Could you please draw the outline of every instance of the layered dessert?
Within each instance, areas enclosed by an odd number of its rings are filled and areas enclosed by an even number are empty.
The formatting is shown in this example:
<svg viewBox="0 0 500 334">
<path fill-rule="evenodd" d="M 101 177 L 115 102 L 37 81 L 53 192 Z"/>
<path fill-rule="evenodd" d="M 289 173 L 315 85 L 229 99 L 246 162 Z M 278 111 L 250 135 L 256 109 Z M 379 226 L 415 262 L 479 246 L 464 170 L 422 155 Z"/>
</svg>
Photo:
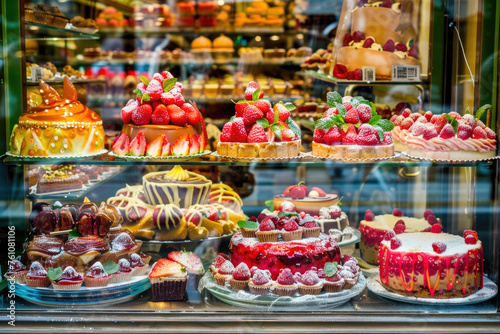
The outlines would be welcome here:
<svg viewBox="0 0 500 334">
<path fill-rule="evenodd" d="M 299 156 L 301 146 L 300 129 L 290 116 L 290 111 L 296 108 L 291 104 L 276 103 L 273 108 L 270 102 L 263 98 L 265 94 L 256 82 L 250 81 L 247 86 L 245 93 L 245 100 L 239 101 L 235 104 L 236 113 L 234 118 L 224 125 L 217 148 L 217 153 L 222 156 L 241 158 L 290 158 Z"/>
<path fill-rule="evenodd" d="M 339 27 L 334 44 L 334 65 L 332 69 L 333 75 L 339 79 L 362 80 L 361 74 L 364 66 L 374 67 L 375 71 L 374 75 L 376 80 L 390 80 L 393 76 L 393 65 L 420 66 L 417 44 L 417 34 L 416 17 L 418 17 L 418 5 L 412 1 L 393 2 L 389 0 L 382 1 L 370 0 L 351 0 L 344 2 L 339 22 Z"/>
<path fill-rule="evenodd" d="M 392 117 L 395 127 L 392 132 L 398 149 L 404 151 L 412 156 L 432 159 L 447 160 L 477 160 L 491 158 L 496 156 L 497 146 L 496 133 L 486 126 L 480 119 L 483 113 L 492 107 L 486 104 L 474 113 L 467 113 L 463 115 L 453 112 L 446 114 L 435 115 L 429 110 L 424 115 L 417 113 L 412 113 L 407 109 L 403 111 L 402 115 Z"/>
<path fill-rule="evenodd" d="M 441 220 L 435 217 L 434 213 L 429 209 L 425 211 L 423 218 L 407 217 L 396 207 L 391 214 L 377 215 L 376 217 L 370 209 L 365 212 L 364 220 L 361 221 L 358 228 L 361 233 L 360 250 L 364 260 L 369 263 L 376 264 L 378 260 L 377 256 L 380 244 L 383 240 L 386 233 L 390 230 L 394 230 L 398 234 L 403 233 L 428 232 L 432 229 L 441 231 Z"/>
<path fill-rule="evenodd" d="M 80 189 L 84 186 L 79 175 L 56 170 L 51 172 L 46 172 L 38 181 L 36 185 L 37 193 L 46 193 L 60 191 Z"/>
<path fill-rule="evenodd" d="M 281 211 L 292 212 L 303 213 L 319 217 L 321 208 L 329 207 L 336 204 L 339 200 L 339 197 L 335 194 L 327 194 L 321 189 L 317 187 L 312 187 L 310 191 L 303 181 L 298 184 L 287 187 L 282 194 L 274 196 L 273 200 L 275 209 Z"/>
<path fill-rule="evenodd" d="M 384 119 L 376 113 L 372 103 L 361 97 L 340 96 L 337 92 L 329 92 L 327 95 L 327 102 L 330 108 L 324 112 L 322 118 L 315 123 L 315 127 L 312 146 L 312 152 L 313 156 L 334 159 L 374 159 L 385 158 L 394 156 L 394 146 L 391 132 L 395 125 L 391 121 Z"/>
<path fill-rule="evenodd" d="M 166 259 L 161 259 L 155 263 L 149 275 L 152 288 L 152 301 L 156 302 L 163 301 L 181 300 L 184 299 L 188 277 L 189 276 L 185 268 L 179 263 Z"/>
<path fill-rule="evenodd" d="M 482 244 L 475 231 L 467 230 L 463 232 L 463 237 L 449 234 L 428 232 L 401 234 L 397 235 L 392 231 L 388 231 L 380 245 L 379 258 L 380 279 L 384 287 L 396 293 L 403 295 L 424 298 L 440 298 L 444 299 L 465 297 L 474 293 L 483 287 L 484 262 Z"/>
<path fill-rule="evenodd" d="M 43 156 L 59 157 L 70 156 L 87 156 L 99 154 L 104 152 L 104 131 L 101 119 L 98 114 L 88 108 L 78 101 L 76 88 L 66 76 L 63 81 L 63 92 L 62 96 L 53 88 L 41 80 L 39 86 L 39 93 L 30 93 L 27 113 L 20 116 L 18 124 L 14 126 L 10 140 L 10 150 L 12 154 L 32 157 Z"/>
<path fill-rule="evenodd" d="M 133 92 L 138 96 L 128 101 L 126 105 L 121 111 L 121 117 L 124 123 L 121 133 L 113 143 L 113 153 L 123 156 L 137 156 L 160 157 L 193 155 L 205 151 L 208 139 L 203 118 L 195 103 L 186 103 L 182 94 L 184 86 L 167 71 L 161 73 L 155 73 L 151 80 L 143 76 L 138 77 L 141 81 Z"/>
</svg>

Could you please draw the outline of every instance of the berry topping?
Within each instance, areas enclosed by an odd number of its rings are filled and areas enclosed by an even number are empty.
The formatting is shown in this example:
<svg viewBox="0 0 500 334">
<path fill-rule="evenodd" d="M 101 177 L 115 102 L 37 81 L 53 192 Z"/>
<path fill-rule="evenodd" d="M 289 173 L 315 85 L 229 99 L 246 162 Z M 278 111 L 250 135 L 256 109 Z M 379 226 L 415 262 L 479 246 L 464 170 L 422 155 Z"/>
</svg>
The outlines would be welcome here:
<svg viewBox="0 0 500 334">
<path fill-rule="evenodd" d="M 285 231 L 290 232 L 298 230 L 299 228 L 298 224 L 293 220 L 290 220 L 286 223 L 285 223 L 283 228 Z"/>
<path fill-rule="evenodd" d="M 344 132 L 343 128 L 341 132 L 342 138 L 342 143 L 343 145 L 348 144 L 354 144 L 357 137 L 357 132 L 355 126 L 352 124 L 350 124 L 349 123 L 347 132 L 344 133 Z"/>
<path fill-rule="evenodd" d="M 395 50 L 395 44 L 393 40 L 389 39 L 384 45 L 383 47 L 383 51 L 394 52 Z"/>
<path fill-rule="evenodd" d="M 402 211 L 396 208 L 394 208 L 392 214 L 395 216 L 402 217 L 405 215 L 403 215 Z"/>
<path fill-rule="evenodd" d="M 428 140 L 429 140 L 438 136 L 438 134 L 434 126 L 429 126 L 425 128 L 423 135 L 423 139 Z"/>
<path fill-rule="evenodd" d="M 401 129 L 407 130 L 411 128 L 414 123 L 414 121 L 410 118 L 405 118 L 402 122 L 400 126 Z"/>
<path fill-rule="evenodd" d="M 398 222 L 398 223 L 395 224 L 394 231 L 396 234 L 400 234 L 405 232 L 406 226 L 403 224 Z"/>
<path fill-rule="evenodd" d="M 478 240 L 478 236 L 476 231 L 470 230 L 464 230 L 463 235 L 464 238 L 469 235 L 473 235 L 474 236 L 476 240 Z"/>
<path fill-rule="evenodd" d="M 148 104 L 143 104 L 139 106 L 132 113 L 131 118 L 132 122 L 137 125 L 144 125 L 150 123 L 152 112 L 152 106 Z"/>
<path fill-rule="evenodd" d="M 404 220 L 401 219 L 397 221 L 396 224 L 401 224 L 405 226 L 406 226 Z"/>
<path fill-rule="evenodd" d="M 388 230 L 384 236 L 384 240 L 388 241 L 392 239 L 392 238 L 396 236 L 396 233 L 392 230 Z"/>
<path fill-rule="evenodd" d="M 465 140 L 469 139 L 472 135 L 473 131 L 471 127 L 469 125 L 465 124 L 461 124 L 458 126 L 457 137 L 463 140 Z"/>
<path fill-rule="evenodd" d="M 168 125 L 170 121 L 170 116 L 168 112 L 168 110 L 166 106 L 162 104 L 158 104 L 160 105 L 156 106 L 152 114 L 151 119 L 152 124 L 163 125 Z"/>
<path fill-rule="evenodd" d="M 280 205 L 278 211 L 283 212 L 296 212 L 296 210 L 295 205 L 291 202 L 287 201 L 283 201 Z"/>
<path fill-rule="evenodd" d="M 255 106 L 261 110 L 264 115 L 268 112 L 272 111 L 272 107 L 270 102 L 267 100 L 259 100 L 254 102 L 254 106 Z"/>
<path fill-rule="evenodd" d="M 352 37 L 355 43 L 358 43 L 365 39 L 365 34 L 363 32 L 359 31 L 356 31 L 354 32 Z"/>
<path fill-rule="evenodd" d="M 152 80 L 151 80 L 146 89 L 146 93 L 150 96 L 150 101 L 155 101 L 160 100 L 161 94 L 162 96 L 163 90 L 162 83 L 154 79 Z"/>
<path fill-rule="evenodd" d="M 300 283 L 301 283 L 307 286 L 312 286 L 319 283 L 321 281 L 320 280 L 316 271 L 311 270 L 307 270 L 300 278 Z"/>
<path fill-rule="evenodd" d="M 465 243 L 471 245 L 476 244 L 477 242 L 476 238 L 472 235 L 469 235 L 465 236 Z"/>
<path fill-rule="evenodd" d="M 306 197 L 309 193 L 309 189 L 304 185 L 302 185 L 303 181 L 302 181 L 297 185 L 295 186 L 290 189 L 290 195 L 292 199 L 302 199 Z"/>
<path fill-rule="evenodd" d="M 325 134 L 323 139 L 325 144 L 330 145 L 336 145 L 341 143 L 342 139 L 339 129 L 335 124 L 331 129 L 330 128 L 326 134 Z"/>
<path fill-rule="evenodd" d="M 248 267 L 245 263 L 242 262 L 236 267 L 232 273 L 233 279 L 238 280 L 244 281 L 249 280 L 251 276 L 250 271 Z"/>
<path fill-rule="evenodd" d="M 234 265 L 228 260 L 226 260 L 219 268 L 218 273 L 224 275 L 231 275 L 234 269 Z"/>
<path fill-rule="evenodd" d="M 307 221 L 304 225 L 304 228 L 314 228 L 318 227 L 318 224 L 316 222 L 312 221 L 308 222 Z"/>
<path fill-rule="evenodd" d="M 366 221 L 373 221 L 375 217 L 374 213 L 372 211 L 368 210 L 365 212 L 364 219 Z"/>
<path fill-rule="evenodd" d="M 473 115 L 471 114 L 465 114 L 462 118 L 462 122 L 468 125 L 473 129 L 474 129 L 476 125 L 476 121 Z"/>
<path fill-rule="evenodd" d="M 367 124 L 364 124 L 359 127 L 359 129 L 358 133 L 355 139 L 355 143 L 359 145 L 375 145 L 380 144 L 380 140 L 378 136 L 377 132 L 371 125 Z"/>
<path fill-rule="evenodd" d="M 89 268 L 85 275 L 89 277 L 96 278 L 105 277 L 109 276 L 105 270 L 101 262 L 97 261 Z M 132 253 L 136 255 L 138 254 Z"/>
<path fill-rule="evenodd" d="M 265 271 L 258 269 L 257 269 L 253 275 L 252 282 L 256 285 L 262 285 L 267 284 L 270 280 L 269 276 L 268 275 Z"/>
<path fill-rule="evenodd" d="M 137 253 L 132 253 L 129 258 L 129 261 L 132 268 L 145 265 L 145 264 L 140 256 L 141 255 L 135 254 Z"/>
<path fill-rule="evenodd" d="M 446 244 L 445 244 L 441 242 L 434 242 L 432 245 L 433 250 L 438 254 L 439 254 L 443 253 L 446 249 L 447 248 Z"/>
<path fill-rule="evenodd" d="M 421 116 L 415 121 L 418 122 L 422 123 L 426 123 L 428 122 L 426 117 L 425 116 Z"/>
<path fill-rule="evenodd" d="M 264 129 L 260 124 L 254 124 L 248 134 L 247 141 L 247 143 L 254 143 L 267 142 L 268 139 Z"/>
<path fill-rule="evenodd" d="M 220 267 L 228 258 L 225 254 L 219 253 L 215 260 L 213 261 L 212 265 L 216 268 L 220 268 Z"/>
<path fill-rule="evenodd" d="M 376 41 L 371 37 L 367 37 L 369 38 L 366 38 L 363 44 L 363 48 L 371 48 L 372 44 Z"/>
<path fill-rule="evenodd" d="M 333 71 L 333 76 L 339 79 L 346 79 L 348 70 L 346 66 L 342 64 L 338 63 L 336 64 L 335 65 Z"/>
<path fill-rule="evenodd" d="M 252 103 L 253 102 L 241 102 L 236 104 L 235 105 L 235 116 L 238 117 L 243 117 L 243 113 L 244 109 Z"/>
<path fill-rule="evenodd" d="M 359 121 L 359 116 L 357 110 L 354 108 L 352 107 L 346 112 L 345 117 L 345 122 L 353 124 L 357 124 Z"/>
<path fill-rule="evenodd" d="M 389 8 L 393 7 L 392 6 L 392 2 L 390 0 L 386 0 L 381 3 L 383 4 L 380 4 L 380 7 Z"/>
<path fill-rule="evenodd" d="M 140 103 L 136 100 L 132 99 L 131 98 L 124 108 L 122 108 L 121 113 L 121 117 L 124 123 L 127 124 L 131 122 L 132 113 L 138 108 L 139 104 Z"/>
<path fill-rule="evenodd" d="M 168 112 L 170 116 L 170 120 L 171 124 L 180 126 L 184 126 L 187 122 L 188 120 L 186 112 L 179 107 L 180 106 L 173 104 L 175 105 L 168 105 L 167 108 Z"/>
<path fill-rule="evenodd" d="M 430 122 L 432 118 L 433 114 L 432 111 L 428 111 L 426 112 L 425 112 L 424 116 L 426 119 L 426 120 Z"/>
<path fill-rule="evenodd" d="M 64 281 L 79 280 L 83 280 L 83 279 L 79 273 L 71 266 L 67 266 L 63 271 L 61 275 L 57 280 L 58 281 Z M 127 260 L 123 259 L 124 260 L 128 262 Z M 121 266 L 120 269 L 121 271 Z"/>
<path fill-rule="evenodd" d="M 434 215 L 433 211 L 431 209 L 427 209 L 424 213 L 423 215 L 426 220 L 429 215 Z"/>
<path fill-rule="evenodd" d="M 343 278 L 338 274 L 340 273 L 335 273 L 335 274 L 331 276 L 327 276 L 323 277 L 326 281 L 334 283 L 338 282 Z M 322 270 L 321 268 L 320 270 Z"/>
<path fill-rule="evenodd" d="M 439 135 L 440 138 L 447 139 L 454 137 L 455 137 L 455 133 L 453 127 L 449 124 L 445 124 L 441 131 Z"/>
<path fill-rule="evenodd" d="M 201 116 L 197 109 L 194 106 L 189 103 L 184 103 L 181 107 L 181 109 L 185 111 L 187 115 L 189 125 L 196 126 L 200 121 Z"/>
<path fill-rule="evenodd" d="M 430 225 L 433 226 L 435 224 L 439 224 L 439 222 L 435 216 L 433 215 L 428 215 L 426 220 L 427 220 Z"/>
<path fill-rule="evenodd" d="M 325 130 L 321 129 L 315 129 L 313 134 L 313 138 L 314 142 L 319 143 L 324 143 Z"/>
<path fill-rule="evenodd" d="M 314 187 L 310 190 L 313 190 L 317 192 L 320 197 L 322 197 L 326 196 L 326 192 L 322 190 L 323 189 L 316 187 Z"/>
<path fill-rule="evenodd" d="M 260 89 L 260 87 L 256 82 L 252 81 L 250 82 L 249 82 L 245 91 L 245 99 L 249 101 L 252 101 L 253 99 L 253 93 L 258 89 Z M 261 89 L 261 92 L 258 98 L 260 99 L 263 98 L 264 94 L 264 93 Z"/>
<path fill-rule="evenodd" d="M 485 130 L 488 139 L 495 139 L 496 137 L 496 135 L 494 131 L 487 127 L 486 126 Z"/>
<path fill-rule="evenodd" d="M 154 266 L 149 275 L 149 278 L 157 278 L 161 277 L 170 276 L 180 273 L 182 269 L 182 267 L 179 263 L 172 261 L 168 259 L 159 259 Z"/>
<path fill-rule="evenodd" d="M 280 273 L 277 279 L 277 283 L 281 285 L 291 285 L 295 284 L 295 280 L 291 271 L 289 268 L 284 268 Z"/>
<path fill-rule="evenodd" d="M 372 116 L 371 113 L 372 111 L 370 106 L 366 104 L 361 104 L 356 107 L 357 113 L 358 111 L 359 118 L 362 122 L 366 123 L 370 120 Z"/>
<path fill-rule="evenodd" d="M 30 266 L 27 276 L 34 277 L 45 277 L 47 274 L 46 270 L 44 268 L 41 264 L 41 263 L 37 261 L 33 261 Z"/>
<path fill-rule="evenodd" d="M 203 272 L 203 265 L 200 259 L 196 254 L 192 252 L 178 251 L 173 251 L 168 254 L 168 258 L 174 261 L 179 263 L 185 267 L 189 270 L 197 272 Z"/>
<path fill-rule="evenodd" d="M 237 118 L 239 117 L 235 118 L 232 124 L 231 131 L 232 132 L 231 137 L 231 141 L 234 142 L 238 142 L 245 143 L 247 140 L 247 135 L 244 123 L 243 118 Z"/>
<path fill-rule="evenodd" d="M 266 217 L 260 224 L 259 226 L 259 230 L 262 231 L 270 231 L 275 230 L 275 226 L 273 222 L 270 217 Z"/>
<path fill-rule="evenodd" d="M 284 122 L 289 118 L 291 114 L 289 110 L 287 109 L 283 103 L 276 103 L 273 109 L 273 113 L 274 112 L 278 111 L 279 116 L 279 120 L 283 121 Z"/>
<path fill-rule="evenodd" d="M 383 135 L 384 135 L 383 144 L 388 145 L 393 144 L 393 140 L 391 132 L 384 132 Z"/>
<path fill-rule="evenodd" d="M 411 112 L 411 110 L 407 108 L 405 109 L 404 109 L 401 115 L 406 118 L 410 116 Z"/>
<path fill-rule="evenodd" d="M 401 240 L 396 237 L 394 237 L 389 241 L 391 241 L 391 245 L 390 246 L 392 250 L 394 250 L 401 246 L 402 244 Z"/>
<path fill-rule="evenodd" d="M 126 259 L 120 259 L 118 262 L 119 268 L 118 272 L 129 272 L 131 271 L 131 267 L 130 262 Z"/>
<path fill-rule="evenodd" d="M 353 41 L 353 36 L 352 38 L 351 34 L 347 33 L 344 37 L 343 42 L 343 46 L 349 46 L 350 42 Z"/>
<path fill-rule="evenodd" d="M 397 51 L 406 52 L 408 50 L 405 44 L 401 43 L 397 43 L 395 46 L 395 48 Z"/>
<path fill-rule="evenodd" d="M 251 125 L 255 124 L 256 120 L 264 117 L 264 115 L 262 111 L 254 105 L 248 105 L 243 111 L 243 120 L 245 125 Z"/>
<path fill-rule="evenodd" d="M 433 233 L 441 233 L 442 230 L 440 225 L 439 224 L 436 224 L 432 225 L 430 232 Z"/>
<path fill-rule="evenodd" d="M 227 122 L 223 127 L 220 137 L 220 141 L 223 142 L 231 142 L 232 140 L 232 122 Z"/>
<path fill-rule="evenodd" d="M 143 156 L 145 153 L 147 143 L 143 132 L 141 130 L 134 139 L 130 142 L 129 149 L 129 153 L 130 153 L 135 156 Z"/>
<path fill-rule="evenodd" d="M 414 45 L 409 48 L 408 55 L 412 57 L 417 59 L 419 58 L 418 55 L 418 50 L 416 46 Z"/>
<path fill-rule="evenodd" d="M 475 127 L 477 128 L 474 128 L 472 137 L 475 139 L 487 139 L 487 136 L 486 131 L 479 127 Z"/>
</svg>

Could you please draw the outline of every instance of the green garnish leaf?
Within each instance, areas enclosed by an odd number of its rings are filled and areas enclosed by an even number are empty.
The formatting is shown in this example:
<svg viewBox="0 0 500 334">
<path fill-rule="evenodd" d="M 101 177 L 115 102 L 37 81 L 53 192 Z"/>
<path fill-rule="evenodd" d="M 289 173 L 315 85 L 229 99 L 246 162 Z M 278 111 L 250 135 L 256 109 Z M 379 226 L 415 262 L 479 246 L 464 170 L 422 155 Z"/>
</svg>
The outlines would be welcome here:
<svg viewBox="0 0 500 334">
<path fill-rule="evenodd" d="M 334 91 L 335 92 L 331 92 L 327 93 L 327 104 L 328 104 L 330 108 L 335 107 L 336 103 L 342 103 L 342 98 L 340 94 L 338 92 Z"/>
<path fill-rule="evenodd" d="M 384 136 L 383 132 L 384 132 L 382 128 L 380 126 L 376 125 L 374 125 L 373 128 L 377 131 L 377 135 L 378 135 L 380 141 L 383 142 Z"/>
<path fill-rule="evenodd" d="M 297 108 L 296 107 L 293 103 L 289 102 L 285 103 L 284 105 L 287 109 L 289 111 L 293 111 Z"/>
<path fill-rule="evenodd" d="M 349 126 L 349 124 L 345 123 L 341 125 L 341 130 L 345 131 L 344 132 L 345 134 L 348 130 Z"/>
<path fill-rule="evenodd" d="M 393 130 L 394 128 L 394 124 L 390 121 L 386 119 L 382 119 L 376 124 L 379 126 L 383 129 L 384 132 L 389 132 Z"/>
<path fill-rule="evenodd" d="M 279 112 L 277 108 L 274 112 L 274 117 L 272 125 L 273 124 L 274 124 L 278 123 L 279 119 Z"/>
<path fill-rule="evenodd" d="M 286 121 L 285 122 L 289 127 L 296 135 L 300 137 L 301 136 L 301 132 L 300 127 L 290 118 L 292 117 L 288 117 Z"/>
<path fill-rule="evenodd" d="M 343 205 L 341 201 L 343 199 L 343 195 L 336 204 L 336 205 L 340 207 L 341 206 Z"/>
<path fill-rule="evenodd" d="M 322 130 L 330 129 L 334 124 L 335 126 L 335 121 L 333 117 L 325 117 L 327 118 L 322 118 L 315 122 L 314 127 L 316 129 L 324 129 Z"/>
<path fill-rule="evenodd" d="M 233 122 L 236 117 L 234 114 L 230 119 L 230 120 L 228 121 Z"/>
<path fill-rule="evenodd" d="M 258 88 L 253 92 L 252 97 L 253 102 L 258 100 L 260 95 L 262 92 L 263 91 L 259 88 Z"/>
<path fill-rule="evenodd" d="M 110 275 L 116 273 L 119 269 L 120 268 L 118 264 L 114 262 L 110 261 L 109 261 L 103 264 L 103 266 L 104 270 Z"/>
<path fill-rule="evenodd" d="M 142 97 L 143 95 L 142 90 L 138 88 L 134 89 L 133 91 L 137 96 Z"/>
<path fill-rule="evenodd" d="M 280 212 L 278 215 L 278 217 L 284 217 L 282 216 L 288 217 L 297 216 L 299 215 L 295 212 Z"/>
<path fill-rule="evenodd" d="M 324 271 L 326 276 L 330 277 L 334 276 L 337 272 L 337 264 L 336 262 L 332 263 L 331 262 L 327 262 L 326 264 L 325 262 Z"/>
<path fill-rule="evenodd" d="M 74 238 L 75 237 L 79 237 L 81 236 L 78 231 L 76 227 L 74 228 L 70 231 L 68 235 L 68 239 Z"/>
<path fill-rule="evenodd" d="M 145 100 L 146 102 L 150 101 L 150 96 L 146 93 L 144 93 L 141 100 L 141 105 Z"/>
<path fill-rule="evenodd" d="M 476 120 L 479 120 L 485 111 L 492 108 L 492 105 L 488 104 L 481 106 L 477 111 L 476 111 L 474 116 Z"/>
<path fill-rule="evenodd" d="M 149 84 L 149 79 L 147 77 L 143 76 L 139 76 L 140 81 L 146 86 L 150 85 Z"/>
<path fill-rule="evenodd" d="M 358 123 L 354 124 L 355 128 L 359 128 L 361 124 L 359 121 Z"/>
<path fill-rule="evenodd" d="M 282 138 L 282 133 L 280 128 L 277 124 L 273 124 L 272 126 L 271 124 L 271 131 L 273 131 L 273 132 L 276 136 L 277 137 L 281 140 Z"/>
<path fill-rule="evenodd" d="M 372 125 L 373 126 L 380 122 L 382 118 L 380 115 L 375 115 L 377 116 L 373 116 L 369 121 L 368 124 Z"/>
<path fill-rule="evenodd" d="M 63 272 L 62 268 L 61 267 L 53 268 L 55 267 L 50 267 L 47 272 L 47 278 L 54 281 L 60 278 Z"/>
<path fill-rule="evenodd" d="M 256 120 L 256 123 L 262 126 L 264 129 L 269 127 L 270 125 L 268 120 L 264 118 Z"/>
<path fill-rule="evenodd" d="M 246 100 L 240 100 L 236 102 L 235 101 L 231 99 L 231 101 L 235 104 L 246 103 L 250 102 Z"/>
<path fill-rule="evenodd" d="M 269 211 L 273 212 L 275 208 L 274 207 L 274 200 L 267 200 L 266 202 L 265 200 L 265 205 L 266 205 Z"/>
<path fill-rule="evenodd" d="M 356 99 L 352 98 L 350 102 L 353 107 L 356 108 L 362 103 Z"/>
<path fill-rule="evenodd" d="M 448 114 L 444 114 L 444 116 L 453 128 L 456 135 L 458 129 L 458 125 L 459 125 L 457 120 L 452 116 Z"/>
<path fill-rule="evenodd" d="M 373 117 L 379 114 L 377 114 L 375 104 L 373 102 L 369 102 L 366 104 L 369 104 L 371 108 L 371 113 L 372 117 Z"/>
<path fill-rule="evenodd" d="M 241 220 L 243 221 L 239 221 L 237 224 L 240 228 L 253 229 L 257 229 L 259 226 L 260 225 L 256 222 L 251 221 L 247 221 Z"/>
<path fill-rule="evenodd" d="M 344 107 L 342 103 L 336 103 L 335 106 L 337 110 L 342 117 L 345 117 L 345 115 L 347 111 L 345 107 Z"/>
<path fill-rule="evenodd" d="M 169 92 L 175 85 L 177 81 L 177 78 L 171 78 L 164 80 L 162 83 L 162 85 L 164 92 Z"/>
<path fill-rule="evenodd" d="M 464 115 L 467 114 L 472 114 L 472 113 L 469 107 L 467 107 L 464 113 Z"/>
<path fill-rule="evenodd" d="M 57 201 L 51 206 L 55 209 L 61 209 L 63 206 L 61 202 Z"/>
</svg>

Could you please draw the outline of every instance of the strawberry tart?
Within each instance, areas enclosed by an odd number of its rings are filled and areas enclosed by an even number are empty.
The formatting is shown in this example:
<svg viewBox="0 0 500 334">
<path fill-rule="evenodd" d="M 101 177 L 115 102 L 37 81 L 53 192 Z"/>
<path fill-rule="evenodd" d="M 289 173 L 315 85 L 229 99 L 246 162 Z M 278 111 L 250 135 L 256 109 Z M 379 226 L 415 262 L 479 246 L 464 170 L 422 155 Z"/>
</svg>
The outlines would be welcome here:
<svg viewBox="0 0 500 334">
<path fill-rule="evenodd" d="M 405 217 L 399 209 L 395 208 L 391 214 L 379 215 L 375 216 L 371 210 L 366 211 L 364 218 L 360 223 L 358 228 L 361 233 L 360 250 L 364 260 L 375 265 L 378 259 L 377 255 L 379 250 L 379 246 L 388 230 L 393 230 L 397 234 L 419 232 L 441 231 L 441 222 L 430 209 L 426 210 L 423 218 Z"/>
<path fill-rule="evenodd" d="M 140 82 L 134 91 L 137 95 L 136 99 L 130 99 L 121 111 L 121 117 L 124 123 L 121 134 L 114 140 L 112 149 L 113 153 L 122 156 L 143 156 L 156 157 L 185 156 L 197 154 L 205 150 L 208 139 L 204 121 L 202 115 L 197 108 L 195 103 L 186 103 L 182 94 L 183 90 L 182 84 L 167 71 L 161 73 L 155 73 L 150 81 L 146 76 L 139 76 Z"/>
<path fill-rule="evenodd" d="M 63 92 L 62 96 L 52 87 L 43 81 L 39 81 L 39 93 L 31 93 L 28 102 L 28 112 L 19 117 L 19 123 L 14 126 L 10 140 L 10 150 L 11 154 L 33 157 L 43 156 L 48 157 L 80 156 L 82 157 L 104 153 L 104 131 L 101 119 L 98 114 L 87 107 L 77 100 L 77 90 L 68 78 L 64 76 L 63 85 Z"/>
<path fill-rule="evenodd" d="M 411 1 L 402 2 L 361 0 L 350 0 L 344 2 L 339 22 L 339 29 L 334 44 L 334 57 L 333 76 L 339 79 L 362 80 L 362 67 L 375 67 L 375 80 L 391 80 L 393 73 L 392 65 L 420 65 L 418 58 L 418 50 L 415 44 L 416 36 L 415 17 L 418 17 L 417 8 Z"/>
<path fill-rule="evenodd" d="M 473 114 L 467 111 L 464 116 L 454 112 L 446 114 L 435 115 L 429 110 L 423 115 L 416 113 L 412 113 L 406 108 L 401 115 L 392 117 L 395 127 L 392 132 L 397 150 L 405 151 L 409 156 L 442 160 L 477 160 L 491 158 L 496 156 L 497 145 L 496 134 L 480 120 L 481 115 L 492 106 L 486 105 L 479 109 Z"/>
<path fill-rule="evenodd" d="M 235 104 L 236 114 L 229 122 L 224 125 L 217 148 L 217 153 L 222 156 L 241 158 L 280 158 L 299 157 L 301 144 L 301 132 L 298 126 L 292 119 L 290 115 L 295 108 L 291 103 L 284 104 L 280 102 L 272 106 L 268 99 L 263 99 L 264 93 L 256 82 L 251 81 L 248 85 L 245 92 L 245 100 L 239 101 Z"/>
<path fill-rule="evenodd" d="M 444 299 L 465 297 L 474 293 L 483 287 L 483 249 L 475 231 L 465 230 L 462 237 L 460 236 L 442 233 L 423 232 L 397 235 L 394 231 L 389 230 L 381 243 L 378 255 L 379 261 L 380 280 L 385 288 L 402 295 L 425 298 L 440 298 Z"/>
<path fill-rule="evenodd" d="M 394 146 L 391 132 L 394 127 L 392 122 L 384 119 L 376 113 L 374 104 L 361 97 L 357 97 L 353 98 L 349 96 L 342 97 L 336 92 L 329 92 L 327 95 L 327 102 L 330 108 L 324 112 L 322 118 L 315 123 L 315 127 L 312 146 L 312 155 L 318 157 L 334 159 L 377 159 L 390 157 L 394 156 Z"/>
</svg>

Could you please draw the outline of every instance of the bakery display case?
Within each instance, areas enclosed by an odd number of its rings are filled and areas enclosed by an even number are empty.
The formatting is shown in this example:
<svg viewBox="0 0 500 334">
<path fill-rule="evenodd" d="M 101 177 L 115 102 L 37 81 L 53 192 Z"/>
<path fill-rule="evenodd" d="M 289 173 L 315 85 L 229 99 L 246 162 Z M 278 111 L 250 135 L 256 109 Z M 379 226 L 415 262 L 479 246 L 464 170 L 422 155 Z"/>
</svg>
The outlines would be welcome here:
<svg viewBox="0 0 500 334">
<path fill-rule="evenodd" d="M 225 332 L 433 332 L 496 331 L 500 320 L 499 278 L 500 240 L 498 221 L 498 28 L 500 21 L 498 4 L 485 1 L 382 0 L 290 1 L 28 0 L 2 3 L 2 48 L 0 125 L 3 129 L 0 198 L 1 332 L 87 331 L 92 332 Z"/>
</svg>

